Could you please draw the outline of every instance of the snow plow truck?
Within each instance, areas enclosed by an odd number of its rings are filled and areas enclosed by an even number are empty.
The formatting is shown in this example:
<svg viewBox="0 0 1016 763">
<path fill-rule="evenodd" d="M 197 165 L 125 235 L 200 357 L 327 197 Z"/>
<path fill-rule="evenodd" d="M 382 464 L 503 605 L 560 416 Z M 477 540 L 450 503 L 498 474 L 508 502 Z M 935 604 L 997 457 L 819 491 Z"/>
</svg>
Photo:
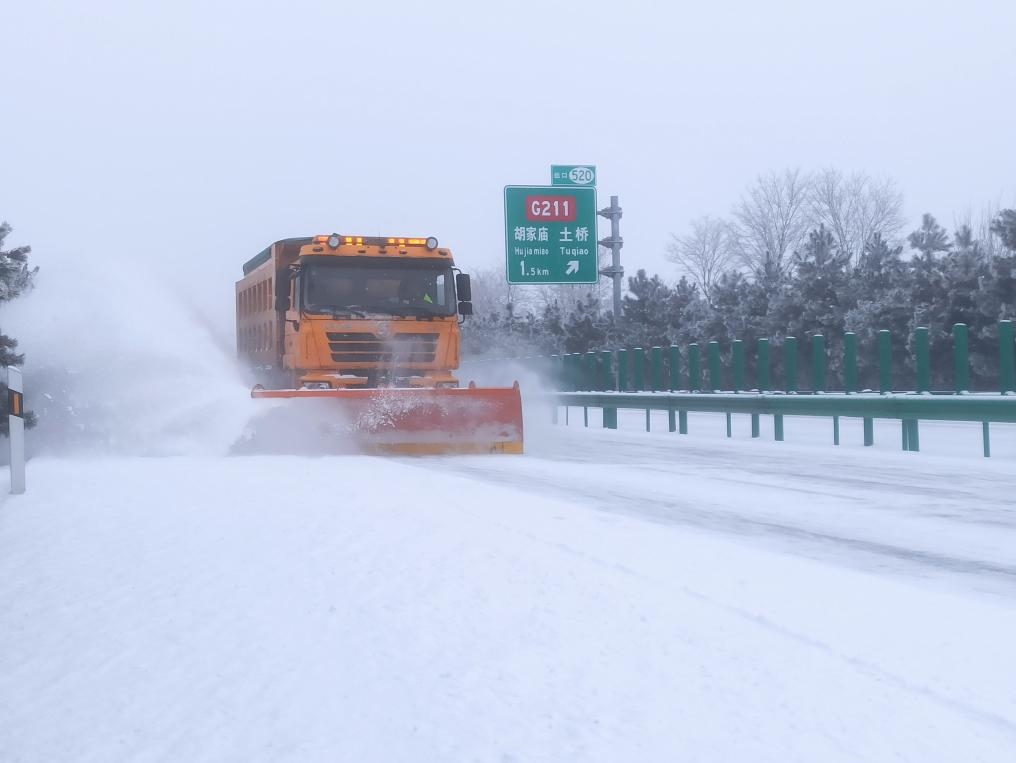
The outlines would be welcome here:
<svg viewBox="0 0 1016 763">
<path fill-rule="evenodd" d="M 254 399 L 293 399 L 292 405 L 314 404 L 316 421 L 356 451 L 410 454 L 484 453 L 521 453 L 524 445 L 520 387 L 461 386 L 453 372 L 460 362 L 460 324 L 472 311 L 469 276 L 456 269 L 451 252 L 434 238 L 372 237 L 328 234 L 276 241 L 243 265 L 243 278 L 236 283 L 237 352 L 254 374 Z"/>
</svg>

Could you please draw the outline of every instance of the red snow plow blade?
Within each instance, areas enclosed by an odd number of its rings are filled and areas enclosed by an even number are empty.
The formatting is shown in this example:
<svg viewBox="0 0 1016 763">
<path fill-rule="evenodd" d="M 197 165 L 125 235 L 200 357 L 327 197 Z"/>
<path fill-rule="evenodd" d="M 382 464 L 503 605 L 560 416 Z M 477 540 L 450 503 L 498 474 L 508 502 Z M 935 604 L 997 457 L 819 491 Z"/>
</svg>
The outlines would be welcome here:
<svg viewBox="0 0 1016 763">
<path fill-rule="evenodd" d="M 329 419 L 334 402 L 334 421 L 322 422 L 360 451 L 418 455 L 442 454 L 523 453 L 523 424 L 520 392 L 517 382 L 513 387 L 495 388 L 441 388 L 301 389 L 271 390 L 255 386 L 251 394 L 253 398 L 294 399 L 306 398 L 327 401 L 327 407 L 320 412 Z"/>
</svg>

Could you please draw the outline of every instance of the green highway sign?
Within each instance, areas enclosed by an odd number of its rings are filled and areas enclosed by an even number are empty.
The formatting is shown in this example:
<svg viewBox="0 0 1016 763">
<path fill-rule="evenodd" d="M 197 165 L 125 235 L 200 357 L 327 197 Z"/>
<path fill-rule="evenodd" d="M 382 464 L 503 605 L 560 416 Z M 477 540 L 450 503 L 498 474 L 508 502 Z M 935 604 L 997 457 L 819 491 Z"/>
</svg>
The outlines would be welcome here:
<svg viewBox="0 0 1016 763">
<path fill-rule="evenodd" d="M 598 281 L 596 218 L 596 193 L 593 187 L 531 186 L 506 186 L 504 190 L 507 280 L 509 284 L 590 284 Z"/>
<path fill-rule="evenodd" d="M 596 185 L 596 170 L 594 166 L 588 165 L 551 165 L 551 185 L 578 186 L 592 187 Z"/>
</svg>

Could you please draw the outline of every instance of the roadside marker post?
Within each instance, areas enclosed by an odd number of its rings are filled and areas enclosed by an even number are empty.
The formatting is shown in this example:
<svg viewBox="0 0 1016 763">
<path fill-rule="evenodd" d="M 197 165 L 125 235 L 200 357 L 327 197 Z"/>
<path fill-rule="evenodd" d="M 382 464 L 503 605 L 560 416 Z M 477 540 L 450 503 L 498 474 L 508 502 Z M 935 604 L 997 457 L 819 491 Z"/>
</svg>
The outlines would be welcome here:
<svg viewBox="0 0 1016 763">
<path fill-rule="evenodd" d="M 8 367 L 8 402 L 9 424 L 9 455 L 11 482 L 10 494 L 21 494 L 25 492 L 25 441 L 23 385 L 23 377 L 20 369 L 13 367 Z"/>
</svg>

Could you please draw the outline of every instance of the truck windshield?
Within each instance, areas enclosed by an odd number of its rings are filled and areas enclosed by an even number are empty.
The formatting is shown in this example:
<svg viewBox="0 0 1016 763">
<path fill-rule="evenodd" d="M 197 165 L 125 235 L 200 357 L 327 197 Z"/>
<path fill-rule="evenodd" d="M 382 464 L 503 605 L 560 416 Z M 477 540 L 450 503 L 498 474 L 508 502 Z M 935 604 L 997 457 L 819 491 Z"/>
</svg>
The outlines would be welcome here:
<svg viewBox="0 0 1016 763">
<path fill-rule="evenodd" d="M 354 261 L 305 262 L 303 269 L 303 311 L 310 313 L 324 314 L 347 313 L 360 316 L 370 313 L 410 316 L 449 316 L 455 314 L 456 306 L 451 267 L 443 263 L 432 264 L 407 261 L 392 261 L 368 262 L 358 258 Z"/>
</svg>

